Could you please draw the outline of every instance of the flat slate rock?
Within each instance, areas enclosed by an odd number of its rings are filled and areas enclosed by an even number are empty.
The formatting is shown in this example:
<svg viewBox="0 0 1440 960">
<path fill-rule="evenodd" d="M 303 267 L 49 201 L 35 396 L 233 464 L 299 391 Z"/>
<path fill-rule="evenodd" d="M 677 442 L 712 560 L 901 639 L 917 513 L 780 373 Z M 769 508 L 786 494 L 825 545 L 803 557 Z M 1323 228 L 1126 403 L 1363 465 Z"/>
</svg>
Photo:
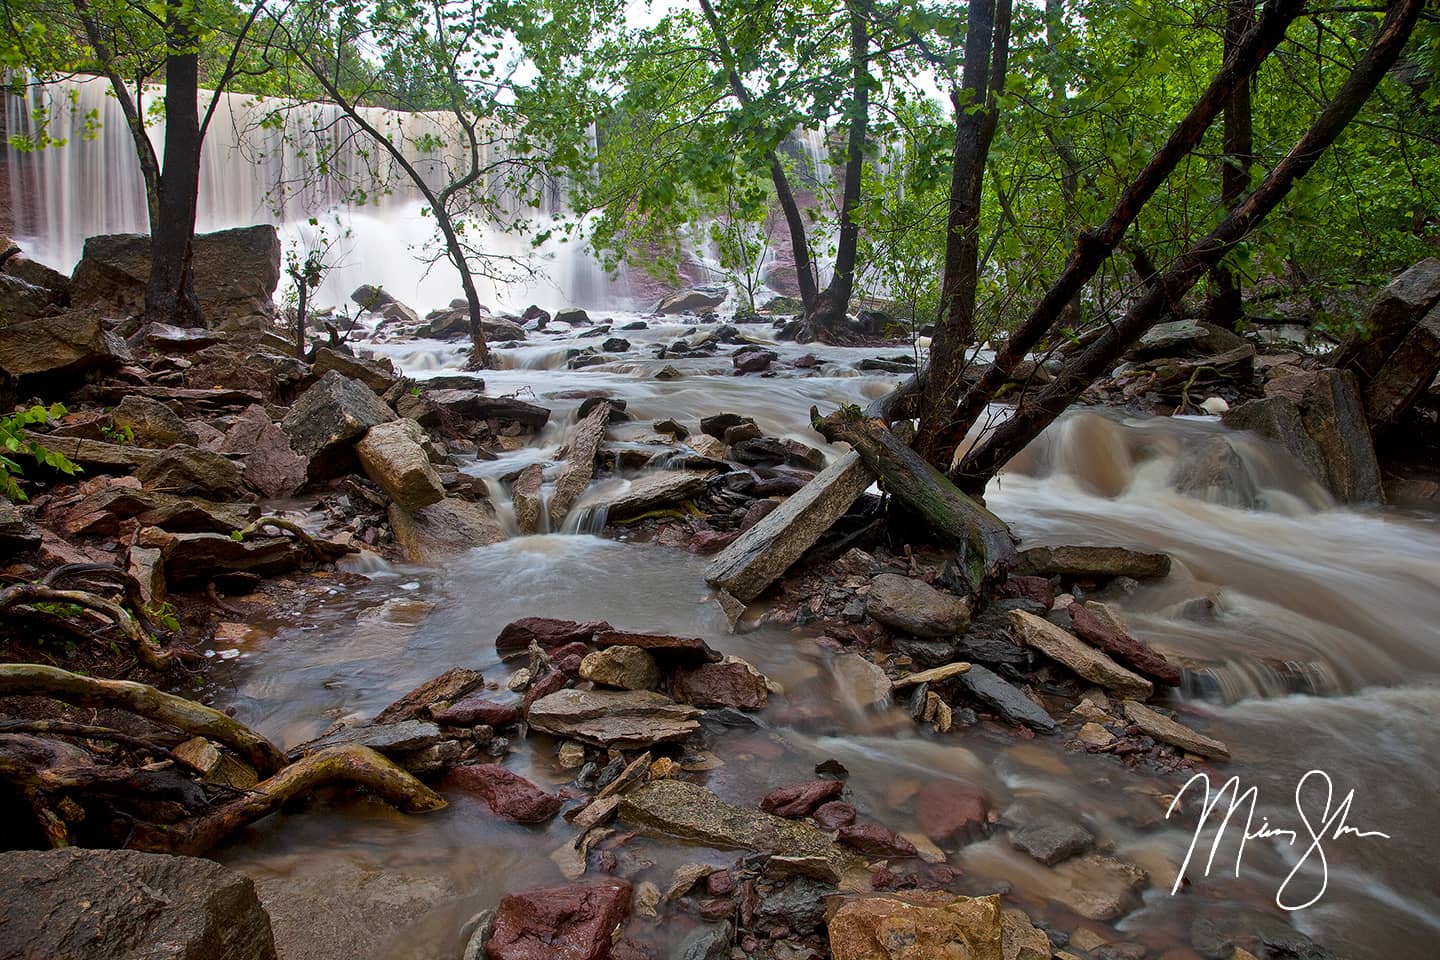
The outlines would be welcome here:
<svg viewBox="0 0 1440 960">
<path fill-rule="evenodd" d="M 606 629 L 594 634 L 593 643 L 601 649 L 614 646 L 633 646 L 645 650 L 653 655 L 671 662 L 679 662 L 696 664 L 704 662 L 717 663 L 722 660 L 722 655 L 701 638 L 619 631 Z"/>
<path fill-rule="evenodd" d="M 1126 576 L 1136 579 L 1152 579 L 1167 576 L 1170 571 L 1171 559 L 1167 554 L 1141 552 L 1120 547 L 1090 546 L 1039 546 L 1020 551 L 1015 573 L 1023 576 L 1112 577 Z"/>
<path fill-rule="evenodd" d="M 973 663 L 969 669 L 957 677 L 957 683 L 970 697 L 978 701 L 1010 723 L 1025 726 L 1042 733 L 1053 733 L 1057 728 L 1056 722 L 1048 713 L 1016 687 L 987 668 Z"/>
<path fill-rule="evenodd" d="M 1118 664 L 1108 656 L 1046 620 L 1020 610 L 1011 610 L 1008 614 L 1012 628 L 1023 642 L 1067 667 L 1079 676 L 1123 697 L 1136 698 L 1147 698 L 1154 692 L 1151 682 Z"/>
<path fill-rule="evenodd" d="M 1125 716 L 1149 736 L 1193 754 L 1215 760 L 1228 760 L 1230 756 L 1228 747 L 1220 741 L 1202 734 L 1134 700 L 1126 700 L 1123 705 Z"/>
<path fill-rule="evenodd" d="M 627 691 L 563 689 L 533 701 L 529 709 L 528 719 L 531 730 L 561 737 L 568 737 L 608 748 L 639 749 L 656 743 L 684 741 L 699 728 L 700 709 L 680 704 L 661 694 L 648 691 Z"/>
</svg>

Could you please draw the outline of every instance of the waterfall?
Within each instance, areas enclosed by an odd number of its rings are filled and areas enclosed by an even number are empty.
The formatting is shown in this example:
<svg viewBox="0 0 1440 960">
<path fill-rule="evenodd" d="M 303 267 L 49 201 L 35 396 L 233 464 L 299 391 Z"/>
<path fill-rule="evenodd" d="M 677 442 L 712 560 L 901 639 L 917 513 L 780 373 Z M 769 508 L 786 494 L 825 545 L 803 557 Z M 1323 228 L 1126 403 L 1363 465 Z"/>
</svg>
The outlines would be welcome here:
<svg viewBox="0 0 1440 960">
<path fill-rule="evenodd" d="M 458 275 L 442 257 L 433 220 L 424 214 L 420 193 L 388 157 L 333 104 L 296 104 L 243 94 L 219 94 L 203 150 L 196 230 L 202 232 L 258 222 L 276 223 L 287 248 L 306 248 L 321 230 L 338 238 L 336 265 L 314 300 L 317 306 L 346 307 L 350 291 L 362 283 L 380 284 L 401 300 L 423 310 L 447 304 L 461 292 Z M 79 260 L 85 237 L 106 233 L 149 232 L 143 178 L 123 112 L 104 78 L 73 78 L 28 88 L 28 94 L 5 102 L 6 157 L 17 237 L 31 257 L 67 272 Z M 565 185 L 549 181 L 538 191 L 539 206 L 520 198 L 495 174 L 485 189 L 497 201 L 498 219 L 470 224 L 466 235 L 483 250 L 519 265 L 497 278 L 476 277 L 482 302 L 493 309 L 522 308 L 532 301 L 549 307 L 630 308 L 624 272 L 612 278 L 579 240 L 552 239 L 537 247 L 510 226 L 522 217 L 544 230 L 564 215 Z M 454 125 L 445 115 L 360 108 L 366 121 L 405 145 L 406 158 L 433 184 L 467 161 Z M 19 149 L 16 138 L 38 138 L 37 110 L 48 120 L 44 132 L 56 144 L 31 150 Z M 163 116 L 146 120 L 158 156 L 164 143 Z M 141 111 L 163 100 L 163 86 L 141 90 Z M 497 146 L 486 145 L 482 164 L 503 158 Z M 202 112 L 212 96 L 201 92 Z"/>
</svg>

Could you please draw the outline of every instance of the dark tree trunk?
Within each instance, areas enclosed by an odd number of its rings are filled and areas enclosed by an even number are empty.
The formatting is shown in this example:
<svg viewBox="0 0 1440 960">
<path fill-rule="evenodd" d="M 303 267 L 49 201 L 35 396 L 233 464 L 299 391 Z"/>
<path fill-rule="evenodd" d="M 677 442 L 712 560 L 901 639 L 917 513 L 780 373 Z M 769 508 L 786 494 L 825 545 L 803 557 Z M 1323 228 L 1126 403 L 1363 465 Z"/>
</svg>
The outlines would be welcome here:
<svg viewBox="0 0 1440 960">
<path fill-rule="evenodd" d="M 847 151 L 836 258 L 830 283 L 816 298 L 813 304 L 806 303 L 806 334 L 813 339 L 833 339 L 837 328 L 844 323 L 853 292 L 860 227 L 857 216 L 861 195 L 864 155 L 868 139 L 870 78 L 868 20 L 872 6 L 871 0 L 853 0 L 850 4 L 850 36 L 852 75 L 851 101 L 847 114 Z"/>
<path fill-rule="evenodd" d="M 1223 130 L 1224 154 L 1221 171 L 1221 206 L 1227 210 L 1232 209 L 1240 200 L 1248 188 L 1253 155 L 1253 133 L 1250 83 L 1237 85 L 1225 105 Z M 1215 292 L 1208 305 L 1208 319 L 1212 322 L 1232 330 L 1237 329 L 1243 317 L 1243 293 L 1238 279 L 1224 263 L 1217 265 L 1213 273 Z M 1232 57 L 1243 36 L 1253 25 L 1255 14 L 1254 0 L 1228 0 L 1224 39 L 1225 57 Z"/>
<path fill-rule="evenodd" d="M 1384 21 L 1369 50 L 1299 142 L 1263 180 L 1209 235 L 1194 245 L 1161 274 L 1154 286 L 1133 304 L 1125 316 L 1068 364 L 1034 401 L 1025 402 L 967 457 L 951 477 L 965 491 L 979 491 L 1008 460 L 1032 441 L 1096 379 L 1193 287 L 1196 282 L 1271 212 L 1310 169 L 1354 117 L 1404 49 L 1426 0 L 1391 0 Z"/>
<path fill-rule="evenodd" d="M 1304 8 L 1304 0 L 1270 0 L 1256 27 L 1247 34 L 1231 59 L 1227 60 L 1198 101 L 1136 178 L 1128 185 L 1107 220 L 1097 229 L 1079 235 L 1063 272 L 1009 338 L 978 382 L 966 393 L 958 411 L 935 442 L 935 449 L 955 448 L 1026 355 L 1052 330 L 1056 321 L 1113 252 L 1145 204 L 1179 164 L 1194 149 L 1237 85 L 1246 82 L 1283 38 L 1287 27 Z"/>
<path fill-rule="evenodd" d="M 184 8 L 174 1 L 168 3 L 166 25 L 169 50 L 166 62 L 166 131 L 158 190 L 157 217 L 151 224 L 151 270 L 145 297 L 145 316 L 147 321 L 199 327 L 206 323 L 194 291 L 191 263 L 198 193 L 202 142 L 198 104 L 198 54 L 192 20 Z"/>
<path fill-rule="evenodd" d="M 940 313 L 931 345 L 929 374 L 925 384 L 922 414 L 915 447 L 927 461 L 945 471 L 955 447 L 937 441 L 960 397 L 965 354 L 975 338 L 974 317 L 979 276 L 979 230 L 985 166 L 998 118 L 996 99 L 1003 89 L 1008 58 L 1011 0 L 970 0 L 962 87 L 952 93 L 956 124 Z"/>
</svg>

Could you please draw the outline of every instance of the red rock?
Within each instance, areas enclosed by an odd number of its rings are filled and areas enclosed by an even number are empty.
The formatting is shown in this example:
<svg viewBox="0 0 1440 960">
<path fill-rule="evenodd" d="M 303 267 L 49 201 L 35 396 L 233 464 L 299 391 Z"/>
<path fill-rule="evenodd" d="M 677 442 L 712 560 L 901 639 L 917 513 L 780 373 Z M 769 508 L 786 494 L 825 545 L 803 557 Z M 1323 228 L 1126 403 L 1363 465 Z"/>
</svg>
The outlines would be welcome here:
<svg viewBox="0 0 1440 960">
<path fill-rule="evenodd" d="M 707 664 L 691 669 L 678 669 L 673 672 L 670 684 L 670 695 L 679 702 L 701 707 L 732 707 L 747 711 L 759 711 L 767 705 L 769 692 L 763 676 L 747 663 L 733 661 L 724 663 Z"/>
<path fill-rule="evenodd" d="M 995 597 L 1002 599 L 1024 599 L 1044 606 L 1047 611 L 1053 606 L 1055 597 L 1053 585 L 1049 578 L 1038 576 L 1023 576 L 1011 575 L 996 589 Z"/>
<path fill-rule="evenodd" d="M 872 822 L 855 822 L 840 827 L 838 833 L 838 841 L 866 855 L 890 857 L 914 857 L 919 853 L 911 842 L 884 825 Z"/>
<path fill-rule="evenodd" d="M 811 814 L 815 822 L 822 830 L 835 831 L 855 821 L 857 815 L 853 806 L 842 801 L 833 801 L 822 804 Z"/>
<path fill-rule="evenodd" d="M 1182 674 L 1178 667 L 1168 661 L 1163 655 L 1097 616 L 1080 604 L 1072 602 L 1069 607 L 1072 632 L 1078 638 L 1110 655 L 1119 662 L 1148 677 L 1169 686 L 1179 686 Z"/>
<path fill-rule="evenodd" d="M 691 553 L 704 555 L 717 552 L 732 543 L 739 535 L 739 531 L 727 531 L 706 530 L 696 533 L 690 540 L 686 550 Z"/>
<path fill-rule="evenodd" d="M 522 702 L 522 712 L 527 714 L 531 706 L 540 699 L 565 687 L 573 677 L 560 670 L 552 670 L 533 682 L 527 690 Z"/>
<path fill-rule="evenodd" d="M 582 658 L 592 650 L 587 643 L 579 642 L 573 642 L 548 651 L 552 662 L 558 662 L 573 656 Z"/>
<path fill-rule="evenodd" d="M 727 870 L 719 870 L 707 875 L 704 882 L 707 893 L 713 896 L 726 896 L 733 892 L 736 885 L 732 874 Z"/>
<path fill-rule="evenodd" d="M 823 803 L 833 800 L 841 794 L 844 784 L 836 780 L 816 780 L 784 786 L 772 791 L 762 799 L 760 806 L 764 812 L 783 817 L 796 818 L 808 815 Z"/>
<path fill-rule="evenodd" d="M 526 617 L 508 624 L 496 638 L 495 645 L 498 652 L 524 652 L 532 641 L 547 651 L 575 642 L 588 643 L 597 632 L 611 630 L 610 625 L 603 621 L 579 623 L 574 621 L 539 617 Z"/>
<path fill-rule="evenodd" d="M 486 946 L 486 953 L 490 960 L 604 960 L 611 955 L 611 933 L 626 917 L 630 909 L 631 883 L 620 879 L 609 879 L 598 883 L 542 888 L 509 895 L 502 899 L 497 909 L 492 934 Z"/>
<path fill-rule="evenodd" d="M 552 663 L 552 669 L 570 679 L 578 678 L 583 656 L 576 654 L 571 654 L 561 658 L 557 658 Z"/>
<path fill-rule="evenodd" d="M 450 771 L 445 778 L 446 785 L 464 790 L 479 797 L 497 816 L 519 823 L 541 823 L 549 820 L 557 814 L 563 802 L 560 797 L 547 793 L 530 781 L 496 764 L 477 764 L 457 767 Z"/>
<path fill-rule="evenodd" d="M 708 645 L 703 639 L 665 635 L 626 632 L 607 629 L 597 633 L 592 641 L 601 648 L 620 645 L 636 646 L 646 650 L 664 662 L 697 664 L 703 662 L 717 663 L 722 659 L 720 654 Z"/>
<path fill-rule="evenodd" d="M 921 786 L 914 799 L 914 810 L 921 832 L 935 843 L 942 844 L 970 841 L 984 835 L 989 829 L 987 800 L 983 792 L 971 784 L 955 781 L 932 781 Z"/>
<path fill-rule="evenodd" d="M 735 907 L 733 901 L 727 898 L 706 899 L 700 903 L 699 912 L 701 917 L 708 921 L 715 922 L 732 918 L 735 912 Z"/>
<path fill-rule="evenodd" d="M 748 530 L 779 506 L 779 501 L 768 499 L 755 500 L 747 509 L 741 521 L 740 528 L 742 532 Z"/>
<path fill-rule="evenodd" d="M 481 672 L 464 668 L 453 668 L 415 688 L 387 707 L 376 718 L 376 723 L 384 724 L 422 718 L 438 704 L 456 702 L 483 683 Z"/>
<path fill-rule="evenodd" d="M 468 697 L 432 715 L 432 719 L 443 726 L 472 726 L 476 725 L 505 726 L 518 722 L 521 717 L 521 705 L 517 703 L 502 703 L 479 697 Z"/>
</svg>

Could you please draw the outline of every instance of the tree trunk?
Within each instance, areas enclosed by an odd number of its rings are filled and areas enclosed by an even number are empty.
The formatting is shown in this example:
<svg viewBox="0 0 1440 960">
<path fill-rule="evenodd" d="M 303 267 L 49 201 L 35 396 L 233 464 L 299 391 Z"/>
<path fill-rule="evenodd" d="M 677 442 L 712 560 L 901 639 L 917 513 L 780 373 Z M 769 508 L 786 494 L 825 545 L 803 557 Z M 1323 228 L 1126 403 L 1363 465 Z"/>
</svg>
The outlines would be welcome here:
<svg viewBox="0 0 1440 960">
<path fill-rule="evenodd" d="M 870 78 L 868 22 L 873 0 L 853 0 L 849 5 L 852 76 L 851 100 L 847 120 L 847 151 L 836 258 L 831 280 L 812 305 L 806 304 L 806 336 L 811 339 L 834 339 L 836 329 L 845 321 L 853 292 L 860 227 L 857 217 L 860 202 L 865 149 L 868 139 Z"/>
<path fill-rule="evenodd" d="M 1270 0 L 1258 23 L 1241 42 L 1233 58 L 1227 60 L 1204 93 L 1136 178 L 1128 185 L 1106 221 L 1097 229 L 1079 235 L 1064 270 L 1006 342 L 980 380 L 966 393 L 958 411 L 934 443 L 952 450 L 960 443 L 1002 385 L 1007 382 L 1019 363 L 1051 330 L 1057 319 L 1112 253 L 1145 204 L 1181 161 L 1194 149 L 1237 85 L 1246 82 L 1283 38 L 1287 27 L 1304 8 L 1304 0 Z"/>
<path fill-rule="evenodd" d="M 1236 206 L 1248 188 L 1253 155 L 1253 133 L 1250 83 L 1242 83 L 1234 89 L 1224 108 L 1223 129 L 1224 152 L 1221 171 L 1222 192 L 1221 201 L 1222 208 L 1228 210 Z M 1208 317 L 1211 322 L 1235 331 L 1243 318 L 1243 295 L 1237 276 L 1222 262 L 1212 272 L 1216 291 L 1208 305 Z M 1232 57 L 1244 34 L 1253 25 L 1255 13 L 1254 0 L 1228 0 L 1224 39 L 1225 57 Z"/>
<path fill-rule="evenodd" d="M 916 447 L 929 463 L 946 470 L 955 447 L 937 441 L 959 399 L 966 352 L 975 339 L 974 316 L 979 276 L 979 230 L 985 166 L 998 118 L 996 99 L 1003 89 L 1008 56 L 1011 0 L 970 0 L 962 87 L 952 93 L 956 125 L 940 314 L 935 328 Z"/>
<path fill-rule="evenodd" d="M 1391 0 L 1384 21 L 1369 50 L 1299 142 L 1263 180 L 1209 235 L 1194 245 L 1173 263 L 1127 313 L 1066 367 L 1032 402 L 1025 402 L 963 461 L 952 477 L 963 490 L 979 490 L 1008 460 L 1032 441 L 1098 377 L 1193 287 L 1195 283 L 1272 211 L 1311 168 L 1361 108 L 1403 50 L 1426 0 Z"/>
<path fill-rule="evenodd" d="M 191 262 L 199 184 L 201 140 L 198 100 L 198 42 L 189 13 L 175 0 L 169 0 L 166 13 L 167 44 L 165 108 L 166 128 L 162 168 L 158 185 L 157 219 L 151 225 L 151 268 L 145 299 L 145 320 L 184 326 L 204 326 L 206 322 L 195 294 Z"/>
<path fill-rule="evenodd" d="M 811 411 L 812 427 L 831 441 L 846 441 L 870 469 L 881 477 L 888 492 L 924 518 L 936 538 L 960 549 L 960 566 L 965 572 L 969 588 L 978 591 L 983 582 L 1000 577 L 1014 564 L 1016 553 L 1013 538 L 1006 524 L 957 488 L 889 430 L 882 420 L 865 418 L 855 408 L 844 408 L 822 419 L 813 407 Z"/>
</svg>

